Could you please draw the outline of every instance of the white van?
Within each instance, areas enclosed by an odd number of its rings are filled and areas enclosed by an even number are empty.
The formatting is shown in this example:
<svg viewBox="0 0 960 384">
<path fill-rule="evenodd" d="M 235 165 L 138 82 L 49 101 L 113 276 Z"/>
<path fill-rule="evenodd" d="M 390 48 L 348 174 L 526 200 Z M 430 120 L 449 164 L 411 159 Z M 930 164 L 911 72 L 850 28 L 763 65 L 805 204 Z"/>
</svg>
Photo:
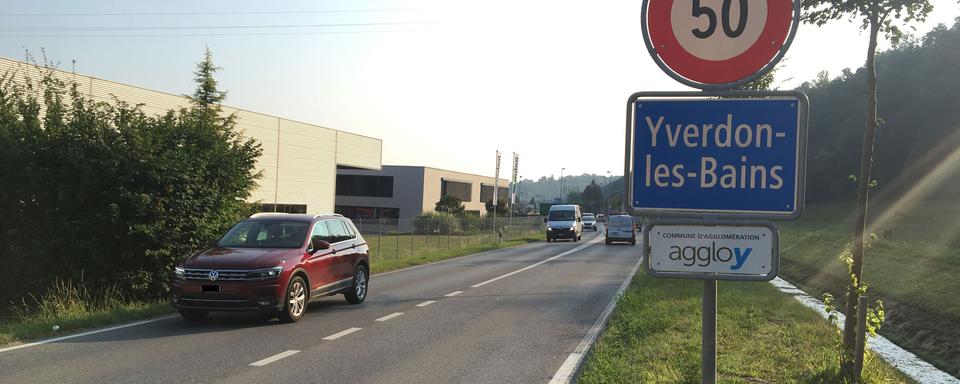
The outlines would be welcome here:
<svg viewBox="0 0 960 384">
<path fill-rule="evenodd" d="M 546 236 L 547 242 L 563 238 L 571 239 L 573 241 L 580 241 L 582 232 L 582 213 L 579 205 L 554 205 L 550 207 L 548 215 L 544 220 L 546 224 Z"/>
</svg>

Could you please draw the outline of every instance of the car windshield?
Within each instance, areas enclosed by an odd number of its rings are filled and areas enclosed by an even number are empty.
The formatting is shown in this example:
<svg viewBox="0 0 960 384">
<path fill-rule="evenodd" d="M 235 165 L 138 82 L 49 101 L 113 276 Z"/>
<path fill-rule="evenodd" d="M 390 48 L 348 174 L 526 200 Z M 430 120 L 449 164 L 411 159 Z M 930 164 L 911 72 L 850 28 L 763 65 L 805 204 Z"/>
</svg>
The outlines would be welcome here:
<svg viewBox="0 0 960 384">
<path fill-rule="evenodd" d="M 549 221 L 571 221 L 575 219 L 575 212 L 572 210 L 554 210 L 549 212 Z"/>
<path fill-rule="evenodd" d="M 586 214 L 583 216 L 583 220 L 586 221 L 595 221 L 595 216 Z"/>
<path fill-rule="evenodd" d="M 218 241 L 218 245 L 222 247 L 251 248 L 298 248 L 305 243 L 309 223 L 294 221 L 280 221 L 248 220 L 237 223 L 222 239 Z"/>
</svg>

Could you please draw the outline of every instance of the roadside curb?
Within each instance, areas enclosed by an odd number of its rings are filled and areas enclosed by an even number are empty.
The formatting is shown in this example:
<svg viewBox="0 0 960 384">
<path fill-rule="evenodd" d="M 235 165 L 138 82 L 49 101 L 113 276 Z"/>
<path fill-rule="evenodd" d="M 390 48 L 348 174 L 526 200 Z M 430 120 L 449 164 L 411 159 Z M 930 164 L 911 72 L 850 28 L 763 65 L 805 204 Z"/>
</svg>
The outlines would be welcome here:
<svg viewBox="0 0 960 384">
<path fill-rule="evenodd" d="M 641 257 L 631 270 L 626 278 L 622 283 L 618 290 L 594 324 L 583 337 L 577 347 L 571 352 L 558 370 L 553 376 L 549 383 L 552 384 L 566 384 L 574 382 L 579 375 L 583 365 L 590 353 L 600 334 L 605 328 L 621 297 L 632 281 L 634 276 L 643 262 L 643 257 Z"/>
<path fill-rule="evenodd" d="M 912 379 L 920 383 L 953 384 L 960 384 L 960 379 L 954 377 L 895 344 L 879 334 L 876 338 L 868 338 L 867 347 L 876 353 L 885 361 Z M 829 315 L 826 311 L 823 302 L 813 297 L 782 278 L 778 277 L 769 282 L 782 292 L 790 295 L 803 305 L 815 311 L 824 319 L 828 319 Z M 836 327 L 842 327 L 845 320 L 845 315 L 838 312 Z"/>
</svg>

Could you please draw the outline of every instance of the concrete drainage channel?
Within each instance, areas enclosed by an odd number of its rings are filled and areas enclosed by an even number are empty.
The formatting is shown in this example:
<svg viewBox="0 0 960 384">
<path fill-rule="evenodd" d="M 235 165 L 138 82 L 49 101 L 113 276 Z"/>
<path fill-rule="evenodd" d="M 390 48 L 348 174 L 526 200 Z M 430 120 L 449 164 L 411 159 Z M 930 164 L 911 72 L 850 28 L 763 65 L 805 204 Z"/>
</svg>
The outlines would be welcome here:
<svg viewBox="0 0 960 384">
<path fill-rule="evenodd" d="M 921 383 L 942 384 L 960 384 L 960 380 L 942 371 L 908 351 L 903 349 L 882 336 L 868 339 L 868 347 L 893 366 L 914 380 Z M 782 292 L 792 295 L 798 301 L 805 306 L 814 310 L 824 318 L 829 318 L 823 302 L 809 295 L 790 283 L 778 277 L 770 282 Z M 842 327 L 845 317 L 841 312 L 839 316 L 837 326 Z"/>
</svg>

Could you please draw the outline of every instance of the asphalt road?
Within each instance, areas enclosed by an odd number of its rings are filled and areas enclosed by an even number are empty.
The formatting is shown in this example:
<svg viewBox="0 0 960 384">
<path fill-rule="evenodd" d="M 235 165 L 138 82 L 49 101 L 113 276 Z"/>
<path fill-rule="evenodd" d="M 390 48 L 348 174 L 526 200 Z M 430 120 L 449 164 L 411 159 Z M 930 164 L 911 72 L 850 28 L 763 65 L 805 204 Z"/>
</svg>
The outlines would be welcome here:
<svg viewBox="0 0 960 384">
<path fill-rule="evenodd" d="M 538 243 L 485 253 L 372 277 L 367 302 L 356 306 L 347 305 L 340 294 L 313 303 L 302 321 L 290 325 L 265 320 L 255 314 L 233 313 L 214 314 L 203 323 L 197 324 L 173 317 L 129 327 L 0 353 L 0 383 L 165 383 L 198 382 L 266 383 L 547 383 L 595 322 L 640 258 L 640 246 L 618 245 L 605 246 L 601 238 L 586 244 L 596 236 L 588 233 L 581 242 Z"/>
</svg>

